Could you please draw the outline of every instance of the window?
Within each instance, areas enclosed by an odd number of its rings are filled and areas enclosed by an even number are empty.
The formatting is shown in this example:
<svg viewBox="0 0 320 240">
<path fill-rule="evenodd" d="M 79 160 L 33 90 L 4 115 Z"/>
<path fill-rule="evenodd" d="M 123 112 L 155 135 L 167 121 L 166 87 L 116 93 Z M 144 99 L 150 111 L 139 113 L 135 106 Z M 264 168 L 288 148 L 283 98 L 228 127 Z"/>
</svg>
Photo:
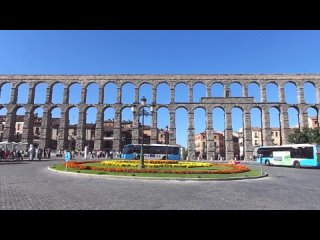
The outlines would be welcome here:
<svg viewBox="0 0 320 240">
<path fill-rule="evenodd" d="M 274 136 L 274 132 L 271 132 L 271 136 Z"/>
<path fill-rule="evenodd" d="M 258 140 L 255 140 L 255 144 L 253 145 L 258 145 Z"/>
<path fill-rule="evenodd" d="M 217 139 L 217 136 L 214 136 L 214 139 Z"/>
<path fill-rule="evenodd" d="M 257 138 L 258 138 L 258 134 L 259 133 L 255 132 L 254 137 Z"/>
<path fill-rule="evenodd" d="M 20 130 L 20 124 L 17 124 L 17 130 Z"/>
<path fill-rule="evenodd" d="M 278 132 L 275 132 L 275 136 L 278 137 Z"/>
<path fill-rule="evenodd" d="M 206 145 L 204 141 L 203 143 L 203 148 L 205 148 L 205 144 Z"/>
</svg>

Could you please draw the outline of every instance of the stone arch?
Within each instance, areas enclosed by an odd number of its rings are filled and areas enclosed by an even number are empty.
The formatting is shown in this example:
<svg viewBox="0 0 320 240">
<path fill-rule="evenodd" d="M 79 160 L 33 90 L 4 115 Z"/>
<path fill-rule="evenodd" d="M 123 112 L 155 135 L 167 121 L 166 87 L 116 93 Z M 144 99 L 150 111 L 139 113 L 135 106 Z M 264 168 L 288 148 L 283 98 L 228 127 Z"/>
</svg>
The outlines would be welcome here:
<svg viewBox="0 0 320 240">
<path fill-rule="evenodd" d="M 147 104 L 152 102 L 153 97 L 152 95 L 153 91 L 152 93 L 152 87 L 150 83 L 145 82 L 139 85 L 139 99 L 140 101 L 143 96 L 147 99 Z"/>
<path fill-rule="evenodd" d="M 126 104 L 131 104 L 135 102 L 135 86 L 134 84 L 130 82 L 127 82 L 121 85 L 121 103 Z"/>
<path fill-rule="evenodd" d="M 236 81 L 229 84 L 228 88 L 230 91 L 230 97 L 243 97 L 243 87 L 241 83 L 242 82 Z"/>
<path fill-rule="evenodd" d="M 15 107 L 14 114 L 14 125 L 15 129 L 13 129 L 13 141 L 16 142 L 22 142 L 23 132 L 25 121 L 26 109 L 22 105 L 18 105 Z M 34 121 L 33 120 L 32 116 L 30 114 L 30 119 L 27 120 L 30 122 Z"/>
<path fill-rule="evenodd" d="M 303 86 L 304 88 L 304 98 L 306 103 L 309 104 L 315 104 L 317 103 L 316 96 L 316 88 L 314 83 L 309 81 L 308 81 L 306 82 L 305 82 Z"/>
<path fill-rule="evenodd" d="M 3 104 L 10 103 L 10 100 L 12 92 L 12 83 L 8 82 L 4 82 L 0 84 L 0 104 Z"/>
<path fill-rule="evenodd" d="M 211 87 L 211 96 L 214 97 L 224 97 L 224 85 L 220 82 L 216 82 L 212 84 Z"/>
<path fill-rule="evenodd" d="M 44 104 L 46 100 L 46 94 L 48 86 L 47 83 L 43 82 L 39 82 L 34 85 L 34 103 L 37 104 Z"/>
<path fill-rule="evenodd" d="M 30 138 L 29 141 L 35 146 L 40 146 L 43 148 L 45 146 L 41 146 L 41 131 L 43 118 L 43 114 L 44 110 L 42 106 L 40 105 L 34 105 L 31 110 L 30 112 L 31 116 L 30 119 L 34 120 L 32 121 L 32 125 L 30 121 L 29 120 L 29 124 L 31 128 L 32 134 L 30 134 Z"/>
<path fill-rule="evenodd" d="M 170 102 L 171 97 L 170 94 L 170 84 L 167 82 L 161 82 L 156 85 L 156 103 L 159 104 L 169 104 Z"/>
<path fill-rule="evenodd" d="M 98 104 L 99 100 L 99 87 L 98 83 L 94 82 L 91 82 L 87 84 L 85 88 L 85 95 L 86 93 L 85 102 L 87 104 Z"/>
<path fill-rule="evenodd" d="M 59 106 L 55 105 L 48 109 L 48 122 L 50 127 L 48 127 L 47 132 L 48 130 L 47 136 L 49 136 L 49 143 L 48 143 L 50 147 L 51 148 L 56 150 L 58 145 L 58 140 L 60 124 L 61 114 L 61 109 Z"/>
<path fill-rule="evenodd" d="M 96 107 L 91 105 L 92 106 L 87 106 L 84 110 L 84 127 L 83 125 L 84 131 L 84 146 L 88 146 L 89 151 L 92 151 L 94 148 L 95 136 L 96 132 L 95 132 L 97 120 L 97 113 L 98 111 Z"/>
<path fill-rule="evenodd" d="M 214 149 L 217 159 L 224 159 L 226 158 L 225 139 L 225 127 L 226 129 L 225 122 L 225 111 L 224 107 L 216 106 L 212 108 L 213 127 L 214 133 L 214 143 L 215 149 Z M 219 121 L 215 120 L 219 119 Z"/>
<path fill-rule="evenodd" d="M 186 83 L 180 82 L 175 85 L 175 102 L 187 102 L 189 101 L 188 96 L 188 90 L 189 92 L 188 85 Z"/>
<path fill-rule="evenodd" d="M 134 122 L 139 120 L 138 119 L 138 118 L 135 119 L 133 114 L 129 106 L 124 106 L 120 111 L 120 117 L 121 121 L 120 128 L 121 148 L 122 149 L 125 144 L 136 143 L 140 142 L 141 141 L 141 137 L 138 125 L 138 122 Z"/>
<path fill-rule="evenodd" d="M 7 116 L 7 108 L 3 106 L 0 105 L 0 129 L 3 131 L 0 131 L 0 142 L 4 141 L 3 136 L 4 138 L 4 129 L 6 122 L 7 118 L 6 114 Z"/>
<path fill-rule="evenodd" d="M 75 150 L 77 145 L 77 138 L 79 137 L 77 132 L 79 123 L 79 117 L 80 119 L 79 112 L 79 108 L 75 105 L 69 105 L 66 110 L 67 132 L 67 140 L 66 138 L 67 144 L 67 148 L 71 150 Z"/>
<path fill-rule="evenodd" d="M 313 106 L 309 106 L 307 109 L 308 122 L 307 127 L 310 128 L 315 128 L 319 127 L 319 109 L 317 107 Z"/>
<path fill-rule="evenodd" d="M 299 113 L 299 109 L 295 106 L 289 106 L 287 111 L 288 113 L 288 120 L 289 128 L 294 129 L 292 128 L 296 128 L 300 129 L 300 125 L 299 121 L 300 121 Z"/>
<path fill-rule="evenodd" d="M 176 143 L 186 148 L 187 147 L 188 131 L 188 110 L 186 106 L 180 106 L 175 108 L 175 113 L 176 117 L 175 122 L 176 120 L 176 135 L 179 136 Z M 184 160 L 186 156 L 182 156 L 182 160 Z"/>
<path fill-rule="evenodd" d="M 102 109 L 102 123 L 103 121 L 102 127 L 103 125 L 102 134 L 102 142 L 101 147 L 104 151 L 109 153 L 113 148 L 114 130 L 115 113 L 115 109 L 114 108 L 110 106 L 107 106 Z M 131 135 L 130 137 L 130 142 L 126 144 L 132 143 L 131 142 Z"/>
<path fill-rule="evenodd" d="M 193 85 L 193 98 L 192 102 L 201 102 L 201 98 L 204 97 L 206 97 L 206 87 L 205 83 L 201 82 L 195 82 Z"/>
<path fill-rule="evenodd" d="M 237 158 L 238 159 L 243 159 L 244 157 L 244 140 L 243 136 L 244 128 L 244 111 L 242 107 L 240 106 L 234 106 L 231 110 L 232 133 L 233 147 L 234 154 Z"/>
<path fill-rule="evenodd" d="M 17 87 L 18 94 L 17 95 L 17 103 L 20 104 L 26 104 L 28 103 L 29 89 L 29 84 L 25 82 L 22 82 L 18 84 Z"/>
<path fill-rule="evenodd" d="M 296 104 L 298 103 L 297 96 L 297 87 L 295 83 L 296 82 L 289 81 L 284 84 L 285 101 L 288 104 Z"/>
<path fill-rule="evenodd" d="M 112 104 L 116 103 L 117 99 L 117 87 L 116 83 L 112 82 L 107 82 L 107 83 L 103 85 L 103 93 L 104 93 L 103 103 Z"/>
<path fill-rule="evenodd" d="M 201 106 L 195 106 L 192 111 L 194 112 L 194 117 L 193 122 L 194 120 L 195 138 L 195 155 L 196 159 L 198 158 L 203 159 L 207 159 L 207 143 L 206 128 L 207 130 L 206 124 L 207 126 L 206 119 L 206 111 L 205 107 Z"/>
<path fill-rule="evenodd" d="M 262 109 L 258 106 L 252 106 L 250 110 L 251 129 L 252 131 L 252 143 L 254 147 L 257 147 L 263 145 L 263 141 L 262 122 Z"/>
<path fill-rule="evenodd" d="M 266 84 L 266 101 L 269 102 L 279 102 L 278 86 L 276 82 L 271 81 Z"/>
<path fill-rule="evenodd" d="M 64 84 L 61 82 L 54 82 L 51 86 L 52 97 L 51 98 L 51 103 L 56 104 L 61 104 L 63 103 L 64 93 Z"/>
<path fill-rule="evenodd" d="M 247 84 L 248 92 L 248 97 L 253 97 L 256 103 L 261 102 L 261 91 L 260 86 L 258 82 L 251 82 Z"/>
<path fill-rule="evenodd" d="M 68 97 L 68 103 L 71 104 L 79 104 L 81 101 L 81 84 L 77 82 L 74 82 L 68 85 L 68 92 L 69 96 Z"/>
<path fill-rule="evenodd" d="M 166 127 L 168 127 L 168 132 L 170 127 L 170 109 L 166 106 L 161 106 L 159 107 L 158 107 L 156 112 L 157 116 L 157 125 L 158 135 L 157 142 L 161 144 L 168 144 L 169 142 L 169 135 Z"/>
</svg>

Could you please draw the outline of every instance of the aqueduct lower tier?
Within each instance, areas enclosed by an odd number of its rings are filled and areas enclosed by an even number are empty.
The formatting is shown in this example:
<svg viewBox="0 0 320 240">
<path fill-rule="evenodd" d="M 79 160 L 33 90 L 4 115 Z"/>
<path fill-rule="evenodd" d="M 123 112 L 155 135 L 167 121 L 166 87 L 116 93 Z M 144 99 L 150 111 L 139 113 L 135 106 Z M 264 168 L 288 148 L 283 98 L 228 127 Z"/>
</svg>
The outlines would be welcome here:
<svg viewBox="0 0 320 240">
<path fill-rule="evenodd" d="M 12 141 L 15 129 L 16 113 L 18 108 L 23 106 L 26 110 L 22 136 L 22 142 L 32 143 L 33 126 L 32 121 L 34 110 L 38 107 L 43 107 L 43 113 L 40 140 L 42 147 L 47 147 L 51 129 L 51 110 L 57 107 L 61 108 L 61 115 L 59 129 L 58 149 L 62 150 L 67 147 L 68 135 L 67 131 L 68 125 L 68 112 L 70 108 L 75 106 L 79 108 L 79 122 L 77 128 L 76 146 L 78 151 L 84 149 L 85 114 L 87 109 L 93 106 L 97 108 L 97 115 L 95 141 L 94 146 L 95 150 L 100 150 L 103 137 L 101 133 L 103 126 L 103 113 L 106 108 L 113 107 L 115 111 L 115 116 L 113 138 L 113 147 L 114 151 L 120 151 L 121 141 L 121 112 L 123 108 L 129 107 L 133 104 L 121 104 L 122 86 L 127 83 L 132 83 L 135 88 L 135 103 L 139 105 L 139 89 L 142 84 L 147 83 L 151 85 L 152 91 L 152 102 L 157 110 L 165 105 L 156 103 L 156 91 L 158 84 L 167 83 L 170 88 L 170 103 L 165 106 L 169 109 L 170 121 L 170 144 L 176 144 L 176 131 L 175 110 L 181 107 L 186 108 L 188 115 L 188 153 L 192 160 L 195 155 L 195 149 L 194 110 L 199 107 L 206 110 L 207 154 L 208 158 L 214 155 L 212 116 L 212 108 L 219 107 L 224 110 L 225 118 L 225 136 L 226 158 L 230 159 L 234 157 L 231 118 L 231 108 L 237 107 L 243 110 L 245 160 L 249 158 L 253 151 L 251 135 L 250 112 L 251 108 L 260 108 L 262 115 L 262 129 L 264 145 L 271 145 L 271 136 L 269 110 L 272 106 L 280 111 L 280 123 L 282 144 L 287 144 L 288 120 L 288 108 L 293 107 L 298 110 L 300 128 L 307 127 L 308 122 L 307 107 L 315 108 L 319 120 L 320 74 L 291 74 L 249 75 L 241 74 L 231 75 L 221 75 L 0 75 L 0 88 L 6 83 L 11 83 L 12 87 L 11 96 L 9 103 L 0 105 L 0 109 L 5 107 L 7 110 L 6 121 L 4 129 L 3 141 Z M 189 102 L 179 103 L 174 102 L 175 86 L 180 83 L 185 83 L 189 89 Z M 114 104 L 103 104 L 104 86 L 109 83 L 114 83 L 117 88 L 117 98 Z M 297 104 L 289 104 L 285 103 L 284 85 L 289 82 L 296 85 L 298 100 Z M 87 86 L 95 82 L 99 87 L 99 100 L 97 104 L 86 104 Z M 69 104 L 69 86 L 78 82 L 81 86 L 81 100 L 79 104 Z M 304 83 L 311 83 L 316 89 L 316 104 L 306 104 L 304 100 Z M 279 102 L 266 102 L 266 86 L 269 82 L 278 85 Z M 34 104 L 35 88 L 40 83 L 47 83 L 46 99 L 43 104 Z M 206 96 L 198 103 L 193 102 L 193 86 L 197 83 L 203 83 L 206 88 Z M 61 82 L 64 86 L 63 100 L 61 104 L 52 103 L 53 85 Z M 18 88 L 22 83 L 27 83 L 29 87 L 28 101 L 24 104 L 17 104 Z M 260 85 L 261 102 L 255 102 L 253 97 L 248 97 L 248 86 L 251 82 Z M 132 143 L 138 143 L 139 117 L 136 112 L 133 118 Z M 151 117 L 151 143 L 156 143 L 157 120 L 156 110 Z M 216 83 L 223 84 L 224 97 L 211 97 L 211 86 Z M 231 97 L 229 88 L 232 83 L 239 83 L 242 87 L 242 97 Z"/>
</svg>

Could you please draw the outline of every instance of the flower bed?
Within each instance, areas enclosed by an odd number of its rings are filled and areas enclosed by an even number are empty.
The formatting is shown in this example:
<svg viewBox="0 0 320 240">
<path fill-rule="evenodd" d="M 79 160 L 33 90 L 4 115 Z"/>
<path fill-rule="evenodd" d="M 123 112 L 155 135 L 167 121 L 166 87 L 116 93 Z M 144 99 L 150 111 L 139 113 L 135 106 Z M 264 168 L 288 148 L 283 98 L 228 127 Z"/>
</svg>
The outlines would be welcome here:
<svg viewBox="0 0 320 240">
<path fill-rule="evenodd" d="M 182 166 L 183 165 L 191 164 L 189 166 L 194 166 L 197 164 L 206 164 L 202 166 L 209 167 L 214 167 L 218 166 L 222 167 L 226 167 L 228 169 L 208 170 L 187 170 L 163 169 L 149 168 L 139 169 L 135 168 L 119 167 L 120 166 L 112 167 L 104 167 L 92 166 L 84 165 L 87 163 L 98 162 L 100 161 L 89 161 L 83 162 L 71 161 L 67 163 L 69 168 L 73 168 L 83 170 L 103 171 L 110 172 L 115 172 L 138 173 L 157 173 L 180 174 L 226 174 L 241 173 L 251 171 L 248 167 L 242 165 L 228 164 L 201 163 L 187 162 L 183 162 Z M 175 167 L 182 167 L 178 165 L 181 163 L 174 163 Z M 114 164 L 122 164 L 117 162 L 119 161 L 115 161 Z M 130 163 L 126 163 L 122 162 L 124 164 L 130 164 L 131 161 L 127 161 Z M 162 161 L 159 165 L 163 165 Z M 137 163 L 134 167 L 138 166 Z M 153 165 L 157 165 L 154 162 Z M 114 162 L 112 161 L 106 161 L 109 162 Z M 150 163 L 145 163 L 148 164 Z M 171 164 L 166 164 L 169 165 Z M 134 166 L 129 166 L 132 167 Z M 169 166 L 164 166 L 167 167 Z"/>
</svg>

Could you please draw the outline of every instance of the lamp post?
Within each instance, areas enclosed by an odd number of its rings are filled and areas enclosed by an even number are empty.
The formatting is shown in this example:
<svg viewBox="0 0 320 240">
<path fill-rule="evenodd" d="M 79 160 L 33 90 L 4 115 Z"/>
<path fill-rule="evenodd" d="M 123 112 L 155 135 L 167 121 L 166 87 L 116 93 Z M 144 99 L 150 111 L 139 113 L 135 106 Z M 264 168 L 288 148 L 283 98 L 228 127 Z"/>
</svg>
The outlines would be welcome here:
<svg viewBox="0 0 320 240">
<path fill-rule="evenodd" d="M 166 160 L 168 160 L 168 139 L 169 141 L 168 136 L 169 138 L 168 133 L 169 133 L 168 128 L 168 124 L 166 127 L 165 137 L 166 149 Z"/>
<path fill-rule="evenodd" d="M 140 169 L 145 168 L 144 163 L 144 151 L 143 147 L 144 141 L 144 116 L 148 116 L 152 114 L 145 112 L 144 108 L 146 105 L 147 99 L 143 96 L 141 99 L 141 103 L 140 103 L 142 107 L 139 112 L 138 114 L 138 118 L 141 114 L 142 118 L 142 124 L 141 128 L 142 130 L 141 137 L 141 141 L 140 158 L 140 162 L 138 168 Z M 150 106 L 151 113 L 152 111 L 153 113 L 154 104 L 153 102 Z M 131 108 L 132 112 L 135 112 L 135 109 L 136 105 L 133 105 Z"/>
</svg>

